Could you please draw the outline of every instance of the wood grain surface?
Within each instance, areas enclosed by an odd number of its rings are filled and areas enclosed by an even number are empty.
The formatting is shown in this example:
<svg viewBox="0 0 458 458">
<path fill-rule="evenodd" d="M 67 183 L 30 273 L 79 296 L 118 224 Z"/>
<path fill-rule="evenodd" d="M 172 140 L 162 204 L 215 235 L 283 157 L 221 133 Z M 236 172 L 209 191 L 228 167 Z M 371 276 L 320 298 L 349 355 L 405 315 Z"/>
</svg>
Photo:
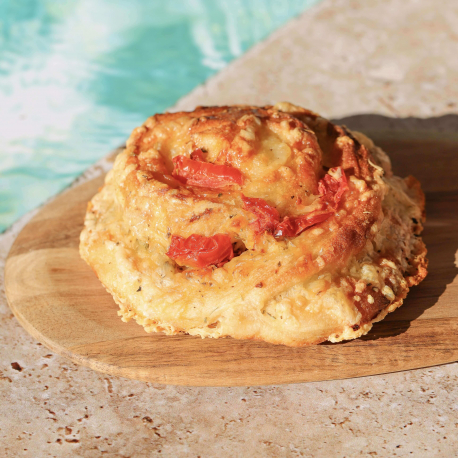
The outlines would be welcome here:
<svg viewBox="0 0 458 458">
<path fill-rule="evenodd" d="M 361 127 L 390 154 L 396 173 L 405 176 L 411 173 L 421 180 L 427 199 L 427 219 L 424 236 L 430 262 L 429 274 L 422 284 L 412 289 L 403 306 L 374 327 L 369 334 L 355 341 L 298 348 L 292 348 L 251 341 L 238 341 L 230 338 L 217 340 L 186 336 L 167 336 L 160 334 L 147 334 L 136 322 L 123 323 L 117 315 L 118 308 L 91 270 L 79 257 L 78 244 L 87 202 L 102 183 L 102 178 L 96 179 L 65 192 L 41 210 L 20 233 L 11 250 L 6 264 L 5 279 L 7 298 L 16 317 L 29 333 L 52 350 L 69 358 L 75 362 L 105 373 L 158 383 L 184 385 L 217 386 L 275 384 L 349 378 L 412 369 L 458 361 L 458 135 L 454 129 L 438 132 L 406 123 L 389 128 L 389 123 L 370 131 L 378 122 L 366 124 L 369 118 L 346 118 L 349 127 Z"/>
</svg>

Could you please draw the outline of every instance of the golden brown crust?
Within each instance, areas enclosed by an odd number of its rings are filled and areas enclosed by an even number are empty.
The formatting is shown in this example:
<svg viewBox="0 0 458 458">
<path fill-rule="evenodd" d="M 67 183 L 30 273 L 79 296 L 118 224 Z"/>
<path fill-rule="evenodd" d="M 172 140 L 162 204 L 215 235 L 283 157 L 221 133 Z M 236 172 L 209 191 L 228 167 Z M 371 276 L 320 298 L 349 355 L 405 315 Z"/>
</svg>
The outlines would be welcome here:
<svg viewBox="0 0 458 458">
<path fill-rule="evenodd" d="M 283 102 L 273 107 L 198 107 L 195 111 L 155 115 L 134 131 L 107 178 L 105 186 L 89 205 L 80 248 L 82 257 L 89 263 L 120 306 L 123 320 L 135 319 L 149 331 L 163 331 L 169 334 L 186 333 L 208 337 L 230 336 L 296 346 L 356 338 L 368 332 L 372 324 L 400 305 L 410 287 L 420 282 L 426 274 L 426 250 L 419 236 L 424 215 L 424 198 L 419 183 L 411 176 L 404 180 L 393 176 L 387 156 L 363 135 L 333 124 L 310 111 Z M 257 217 L 243 205 L 243 196 L 263 199 L 278 210 L 280 218 L 295 217 L 313 212 L 320 204 L 318 183 L 331 167 L 342 167 L 348 181 L 348 189 L 331 217 L 294 237 L 276 237 L 269 231 L 258 233 L 254 222 Z M 191 268 L 178 264 L 166 255 L 173 235 L 184 237 L 197 234 L 209 237 L 217 233 L 228 234 L 237 250 L 235 257 L 221 267 Z M 222 189 L 189 186 L 172 177 L 173 159 L 179 156 L 189 157 L 197 149 L 204 151 L 205 162 L 233 167 L 242 172 L 243 184 L 233 184 Z"/>
</svg>

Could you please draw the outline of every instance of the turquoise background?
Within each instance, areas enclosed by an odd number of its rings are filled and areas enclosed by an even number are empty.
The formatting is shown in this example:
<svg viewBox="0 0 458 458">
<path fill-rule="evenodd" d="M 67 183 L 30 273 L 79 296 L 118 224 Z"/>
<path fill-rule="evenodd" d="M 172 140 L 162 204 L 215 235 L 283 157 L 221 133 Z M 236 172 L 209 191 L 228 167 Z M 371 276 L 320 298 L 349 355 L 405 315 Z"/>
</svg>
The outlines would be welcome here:
<svg viewBox="0 0 458 458">
<path fill-rule="evenodd" d="M 132 129 L 154 113 L 162 111 L 292 17 L 319 0 L 155 0 L 0 0 L 0 233 L 19 217 L 68 185 L 91 164 L 125 141 Z"/>
</svg>

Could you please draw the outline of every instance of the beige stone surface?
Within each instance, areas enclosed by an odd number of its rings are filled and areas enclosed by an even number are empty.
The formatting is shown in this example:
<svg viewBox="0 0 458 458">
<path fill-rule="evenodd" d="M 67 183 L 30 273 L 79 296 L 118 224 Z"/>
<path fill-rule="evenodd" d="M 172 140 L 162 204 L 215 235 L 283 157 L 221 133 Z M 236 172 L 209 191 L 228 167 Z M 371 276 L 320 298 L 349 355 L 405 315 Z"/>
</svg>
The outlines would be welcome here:
<svg viewBox="0 0 458 458">
<path fill-rule="evenodd" d="M 7 305 L 1 277 L 0 282 L 0 457 L 97 457 L 102 455 L 122 457 L 392 457 L 453 457 L 458 451 L 458 364 L 393 374 L 348 380 L 265 387 L 207 388 L 163 386 L 107 376 L 76 365 L 52 353 L 28 335 L 17 322 Z M 429 116 L 457 110 L 458 42 L 458 2 L 426 0 L 326 0 L 294 21 L 178 103 L 175 108 L 193 108 L 196 104 L 247 103 L 271 103 L 278 100 L 292 100 L 332 117 L 361 113 L 379 113 L 393 115 Z M 27 215 L 0 237 L 0 270 L 15 236 L 31 215 Z M 106 170 L 109 165 L 103 162 L 90 170 L 81 180 Z"/>
<path fill-rule="evenodd" d="M 213 105 L 241 103 L 258 105 L 273 104 L 279 101 L 290 101 L 311 109 L 326 117 L 334 118 L 360 113 L 375 113 L 390 116 L 436 116 L 458 110 L 458 1 L 452 0 L 325 0 L 286 25 L 207 82 L 182 99 L 173 107 L 172 111 L 193 109 L 197 105 Z"/>
</svg>

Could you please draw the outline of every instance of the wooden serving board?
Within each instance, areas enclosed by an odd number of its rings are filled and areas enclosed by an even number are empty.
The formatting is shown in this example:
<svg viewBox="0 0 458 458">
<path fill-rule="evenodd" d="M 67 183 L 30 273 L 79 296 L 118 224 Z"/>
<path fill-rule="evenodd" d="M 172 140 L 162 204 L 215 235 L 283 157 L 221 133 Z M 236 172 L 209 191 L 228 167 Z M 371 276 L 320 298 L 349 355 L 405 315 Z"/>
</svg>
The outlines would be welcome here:
<svg viewBox="0 0 458 458">
<path fill-rule="evenodd" d="M 458 361 L 458 134 L 427 132 L 422 129 L 402 129 L 392 130 L 368 132 L 391 156 L 396 172 L 403 176 L 412 174 L 421 180 L 427 196 L 427 221 L 424 237 L 429 253 L 429 275 L 420 286 L 413 288 L 403 306 L 374 327 L 368 335 L 355 341 L 298 348 L 293 348 L 252 341 L 238 341 L 230 338 L 217 340 L 186 336 L 167 336 L 160 334 L 148 334 L 135 322 L 123 323 L 117 315 L 118 308 L 91 270 L 79 257 L 78 244 L 87 202 L 102 183 L 102 178 L 88 182 L 64 193 L 41 210 L 20 233 L 11 250 L 6 265 L 6 292 L 9 303 L 16 317 L 29 333 L 52 350 L 76 362 L 105 373 L 159 383 L 183 385 L 219 386 L 292 383 L 363 376 L 412 369 Z M 347 124 L 366 122 L 349 117 Z"/>
</svg>

